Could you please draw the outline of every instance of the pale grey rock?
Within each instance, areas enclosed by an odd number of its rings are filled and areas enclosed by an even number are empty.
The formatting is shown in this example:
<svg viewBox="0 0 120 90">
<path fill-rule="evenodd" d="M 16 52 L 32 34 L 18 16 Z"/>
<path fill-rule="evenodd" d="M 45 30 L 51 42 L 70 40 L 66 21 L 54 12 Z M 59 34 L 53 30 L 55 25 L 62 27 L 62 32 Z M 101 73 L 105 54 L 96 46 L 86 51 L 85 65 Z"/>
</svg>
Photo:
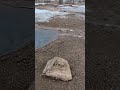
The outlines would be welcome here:
<svg viewBox="0 0 120 90">
<path fill-rule="evenodd" d="M 59 57 L 54 57 L 54 58 L 48 61 L 45 68 L 44 69 L 42 75 L 48 76 L 56 79 L 60 79 L 64 81 L 72 80 L 72 76 L 71 72 L 70 67 L 67 60 L 64 59 Z"/>
</svg>

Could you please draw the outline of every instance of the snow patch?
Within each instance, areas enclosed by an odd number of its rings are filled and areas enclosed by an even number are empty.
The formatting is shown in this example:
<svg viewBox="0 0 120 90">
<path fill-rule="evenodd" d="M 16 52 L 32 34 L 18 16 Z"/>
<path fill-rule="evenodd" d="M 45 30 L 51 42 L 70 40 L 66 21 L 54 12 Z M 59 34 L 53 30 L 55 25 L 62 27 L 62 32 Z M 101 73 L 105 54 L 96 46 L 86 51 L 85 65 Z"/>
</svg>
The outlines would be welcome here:
<svg viewBox="0 0 120 90">
<path fill-rule="evenodd" d="M 85 13 L 85 5 L 77 6 L 78 5 L 75 5 L 71 6 L 59 6 L 57 7 L 61 9 L 61 11 L 68 12 L 76 12 Z"/>
<path fill-rule="evenodd" d="M 45 10 L 35 9 L 35 22 L 49 22 L 49 20 L 50 20 L 55 16 L 59 15 L 59 16 L 67 14 L 68 13 L 63 12 L 53 11 Z"/>
<path fill-rule="evenodd" d="M 45 5 L 47 3 L 35 3 L 35 5 Z"/>
</svg>

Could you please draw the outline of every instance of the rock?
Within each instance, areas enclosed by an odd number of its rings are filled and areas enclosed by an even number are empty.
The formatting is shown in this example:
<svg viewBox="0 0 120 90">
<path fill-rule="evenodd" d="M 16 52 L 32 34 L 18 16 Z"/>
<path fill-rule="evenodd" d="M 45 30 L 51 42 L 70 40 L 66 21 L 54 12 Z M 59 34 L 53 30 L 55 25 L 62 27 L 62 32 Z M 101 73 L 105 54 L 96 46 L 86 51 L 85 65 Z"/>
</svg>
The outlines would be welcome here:
<svg viewBox="0 0 120 90">
<path fill-rule="evenodd" d="M 59 57 L 54 57 L 54 58 L 48 61 L 45 68 L 44 69 L 42 75 L 48 76 L 56 79 L 60 79 L 64 81 L 72 80 L 72 76 L 71 72 L 70 67 L 67 60 L 64 59 Z"/>
</svg>

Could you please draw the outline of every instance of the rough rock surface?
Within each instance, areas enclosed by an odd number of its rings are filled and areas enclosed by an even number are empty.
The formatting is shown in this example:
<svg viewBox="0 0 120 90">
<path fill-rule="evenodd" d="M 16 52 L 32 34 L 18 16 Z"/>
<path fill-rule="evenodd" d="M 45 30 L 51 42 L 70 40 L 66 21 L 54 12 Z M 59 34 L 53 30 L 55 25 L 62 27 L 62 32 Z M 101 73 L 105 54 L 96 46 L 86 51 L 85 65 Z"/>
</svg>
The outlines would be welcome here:
<svg viewBox="0 0 120 90">
<path fill-rule="evenodd" d="M 54 57 L 54 58 L 48 61 L 46 65 L 46 66 L 43 71 L 43 75 L 58 79 L 60 79 L 64 81 L 72 80 L 72 76 L 71 72 L 70 67 L 67 60 L 64 59 L 59 57 Z"/>
</svg>

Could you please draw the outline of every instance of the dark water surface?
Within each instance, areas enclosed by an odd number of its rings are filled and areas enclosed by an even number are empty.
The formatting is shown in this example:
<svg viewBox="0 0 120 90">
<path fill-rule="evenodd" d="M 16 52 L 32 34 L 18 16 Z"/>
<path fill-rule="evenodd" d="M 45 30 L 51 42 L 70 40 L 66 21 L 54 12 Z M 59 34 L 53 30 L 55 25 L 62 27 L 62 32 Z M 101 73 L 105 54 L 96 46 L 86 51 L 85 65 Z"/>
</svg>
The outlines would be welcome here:
<svg viewBox="0 0 120 90">
<path fill-rule="evenodd" d="M 50 30 L 36 29 L 35 32 L 35 48 L 40 48 L 55 40 L 57 39 L 59 34 L 58 33 L 57 31 Z"/>
</svg>

